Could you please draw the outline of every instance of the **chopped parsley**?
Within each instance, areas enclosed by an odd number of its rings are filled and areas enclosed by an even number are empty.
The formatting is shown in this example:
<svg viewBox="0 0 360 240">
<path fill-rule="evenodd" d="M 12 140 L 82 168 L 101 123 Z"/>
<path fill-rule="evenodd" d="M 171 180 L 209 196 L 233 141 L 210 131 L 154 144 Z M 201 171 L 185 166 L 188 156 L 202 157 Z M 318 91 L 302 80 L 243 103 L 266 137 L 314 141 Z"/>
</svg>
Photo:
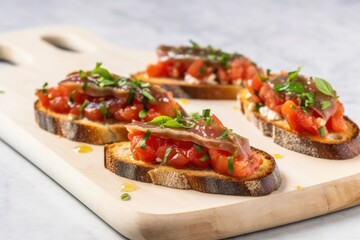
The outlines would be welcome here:
<svg viewBox="0 0 360 240">
<path fill-rule="evenodd" d="M 264 106 L 262 102 L 256 102 L 254 108 L 254 112 L 259 112 L 259 109 Z"/>
<path fill-rule="evenodd" d="M 221 140 L 224 140 L 228 138 L 229 136 L 228 129 L 224 129 L 220 137 Z"/>
<path fill-rule="evenodd" d="M 143 109 L 139 112 L 139 116 L 138 114 L 139 118 L 145 118 L 147 114 L 147 111 L 144 109 Z"/>
</svg>

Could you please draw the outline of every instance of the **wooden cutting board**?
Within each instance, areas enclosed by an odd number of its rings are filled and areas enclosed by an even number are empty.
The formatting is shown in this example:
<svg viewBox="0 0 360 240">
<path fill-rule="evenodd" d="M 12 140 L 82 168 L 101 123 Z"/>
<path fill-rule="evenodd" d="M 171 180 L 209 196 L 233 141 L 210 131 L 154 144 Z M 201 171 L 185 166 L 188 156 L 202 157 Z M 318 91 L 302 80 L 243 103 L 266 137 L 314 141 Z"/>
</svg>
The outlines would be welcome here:
<svg viewBox="0 0 360 240">
<path fill-rule="evenodd" d="M 340 161 L 318 159 L 289 151 L 272 143 L 272 140 L 261 135 L 258 130 L 241 115 L 237 101 L 224 101 L 178 100 L 188 112 L 200 111 L 204 108 L 211 108 L 228 127 L 249 138 L 251 145 L 264 150 L 271 154 L 280 154 L 285 156 L 277 161 L 283 177 L 283 182 L 279 190 L 266 197 L 244 197 L 206 194 L 189 190 L 178 190 L 132 181 L 116 176 L 103 167 L 103 146 L 92 146 L 93 152 L 80 154 L 74 152 L 73 148 L 82 144 L 58 137 L 42 130 L 37 126 L 34 120 L 33 102 L 35 101 L 34 91 L 46 82 L 51 86 L 63 79 L 66 74 L 74 70 L 93 68 L 96 62 L 103 62 L 104 66 L 114 72 L 125 75 L 144 69 L 147 64 L 156 60 L 155 53 L 138 52 L 121 49 L 81 29 L 69 27 L 50 27 L 4 34 L 0 34 L 0 58 L 15 64 L 0 67 L 0 90 L 4 91 L 0 96 L 0 136 L 53 179 L 60 184 L 111 226 L 125 236 L 132 239 L 209 239 L 229 237 L 285 224 L 329 213 L 360 204 L 360 156 L 350 160 Z M 127 181 L 137 185 L 137 190 L 131 193 L 131 201 L 122 201 L 120 186 Z"/>
</svg>

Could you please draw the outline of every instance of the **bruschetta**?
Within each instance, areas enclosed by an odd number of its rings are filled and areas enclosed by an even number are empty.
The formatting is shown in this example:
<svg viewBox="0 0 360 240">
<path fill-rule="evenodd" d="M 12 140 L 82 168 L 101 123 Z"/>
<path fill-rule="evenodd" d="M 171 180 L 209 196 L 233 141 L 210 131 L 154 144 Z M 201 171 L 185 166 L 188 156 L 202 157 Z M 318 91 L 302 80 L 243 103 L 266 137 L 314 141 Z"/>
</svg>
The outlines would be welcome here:
<svg viewBox="0 0 360 240">
<path fill-rule="evenodd" d="M 173 188 L 184 189 L 191 189 L 207 193 L 249 196 L 260 196 L 269 194 L 279 188 L 281 181 L 281 175 L 273 157 L 265 152 L 250 146 L 248 140 L 225 127 L 215 115 L 210 114 L 210 110 L 206 108 L 201 115 L 197 114 L 190 117 L 184 117 L 178 112 L 177 117 L 173 118 L 165 116 L 159 116 L 148 122 L 134 122 L 126 125 L 130 142 L 113 143 L 105 146 L 105 157 L 104 164 L 107 169 L 120 176 L 139 181 L 146 182 Z"/>
<path fill-rule="evenodd" d="M 102 145 L 108 143 L 127 140 L 127 131 L 123 125 L 133 120 L 144 121 L 149 121 L 158 116 L 163 115 L 174 117 L 177 111 L 183 111 L 181 108 L 174 100 L 171 93 L 158 86 L 147 83 L 141 81 L 112 74 L 98 63 L 94 69 L 90 71 L 78 71 L 68 74 L 64 80 L 54 87 L 48 87 L 46 82 L 41 89 L 36 90 L 37 101 L 34 104 L 36 121 L 41 128 L 60 136 L 76 141 Z"/>
<path fill-rule="evenodd" d="M 254 62 L 242 55 L 237 53 L 228 53 L 210 46 L 205 47 L 201 47 L 196 43 L 191 40 L 191 45 L 178 47 L 162 45 L 158 47 L 157 51 L 158 59 L 157 63 L 148 65 L 147 70 L 133 75 L 136 78 L 152 83 L 159 84 L 174 92 L 174 97 L 179 97 L 203 99 L 236 99 L 240 86 L 244 80 L 250 79 L 256 77 L 259 70 Z"/>
<path fill-rule="evenodd" d="M 240 94 L 241 109 L 248 119 L 254 122 L 264 135 L 268 136 L 273 138 L 274 142 L 288 149 L 301 153 L 319 158 L 334 159 L 350 159 L 360 154 L 360 145 L 359 128 L 354 122 L 344 115 L 344 108 L 336 92 L 328 81 L 317 77 L 306 77 L 299 74 L 300 68 L 291 72 L 282 72 L 278 74 L 271 74 L 269 71 L 259 79 L 252 79 L 246 82 L 247 87 L 242 90 Z"/>
</svg>

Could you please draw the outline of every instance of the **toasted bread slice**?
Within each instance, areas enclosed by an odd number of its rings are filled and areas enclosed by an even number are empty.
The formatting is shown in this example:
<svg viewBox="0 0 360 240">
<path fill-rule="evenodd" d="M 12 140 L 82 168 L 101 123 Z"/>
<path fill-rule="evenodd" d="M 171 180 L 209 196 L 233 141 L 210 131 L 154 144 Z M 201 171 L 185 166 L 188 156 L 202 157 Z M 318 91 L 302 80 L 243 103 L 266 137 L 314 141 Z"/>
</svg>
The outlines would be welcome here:
<svg viewBox="0 0 360 240">
<path fill-rule="evenodd" d="M 340 160 L 353 158 L 360 154 L 360 144 L 359 127 L 352 121 L 348 117 L 344 116 L 348 129 L 346 132 L 340 133 L 329 133 L 326 138 L 310 135 L 301 135 L 290 128 L 285 120 L 277 120 L 271 121 L 265 117 L 258 113 L 253 111 L 248 100 L 249 93 L 247 89 L 242 89 L 239 94 L 239 98 L 241 106 L 241 110 L 249 120 L 255 124 L 265 136 L 272 137 L 275 143 L 290 150 L 316 157 L 321 158 Z"/>
<path fill-rule="evenodd" d="M 169 91 L 173 91 L 174 97 L 182 98 L 205 99 L 213 99 L 232 100 L 236 99 L 237 95 L 241 88 L 240 86 L 234 85 L 224 85 L 218 84 L 214 85 L 208 84 L 195 84 L 187 82 L 181 80 L 166 78 L 149 78 L 146 72 L 140 72 L 133 75 L 131 77 L 150 83 L 159 85 Z"/>
<path fill-rule="evenodd" d="M 41 128 L 47 131 L 52 133 L 69 139 L 75 141 L 83 142 L 91 144 L 102 145 L 109 143 L 128 140 L 127 135 L 128 132 L 125 127 L 124 128 L 125 123 L 121 123 L 111 122 L 103 123 L 93 122 L 85 119 L 77 120 L 71 120 L 68 118 L 68 114 L 59 114 L 52 111 L 43 107 L 40 101 L 36 101 L 34 105 L 35 113 L 35 117 L 36 121 Z"/>
<path fill-rule="evenodd" d="M 130 150 L 130 142 L 122 142 L 108 145 L 105 145 L 105 153 L 104 164 L 107 169 L 120 176 L 138 181 L 150 183 L 178 189 L 191 189 L 202 192 L 208 193 L 232 195 L 251 196 L 258 196 L 267 195 L 279 188 L 281 181 L 281 174 L 272 156 L 258 149 L 252 148 L 253 151 L 261 156 L 263 160 L 263 164 L 259 168 L 259 169 L 250 176 L 245 178 L 237 178 L 219 174 L 210 169 L 204 170 L 192 168 L 184 169 L 177 169 L 172 167 L 156 164 L 152 164 L 137 160 L 134 160 L 133 156 Z"/>
</svg>

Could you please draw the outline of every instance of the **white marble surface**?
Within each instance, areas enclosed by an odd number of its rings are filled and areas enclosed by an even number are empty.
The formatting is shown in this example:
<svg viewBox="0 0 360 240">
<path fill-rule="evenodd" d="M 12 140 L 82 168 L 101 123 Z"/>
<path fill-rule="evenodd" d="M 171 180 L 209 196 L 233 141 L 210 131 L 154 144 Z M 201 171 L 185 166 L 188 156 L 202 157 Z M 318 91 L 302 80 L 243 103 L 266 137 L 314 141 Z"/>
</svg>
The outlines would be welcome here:
<svg viewBox="0 0 360 240">
<path fill-rule="evenodd" d="M 277 70 L 291 70 L 301 65 L 305 74 L 320 76 L 330 81 L 337 90 L 346 107 L 346 114 L 360 124 L 360 86 L 359 82 L 360 62 L 360 1 L 351 0 L 337 1 L 210 1 L 201 0 L 187 3 L 180 1 L 105 1 L 39 0 L 35 1 L 17 0 L 8 1 L 0 0 L 0 32 L 10 31 L 39 26 L 61 24 L 80 26 L 105 38 L 124 48 L 152 51 L 160 43 L 182 44 L 192 39 L 204 44 L 208 43 L 229 50 L 235 50 L 249 56 L 261 65 Z M 123 238 L 63 189 L 11 148 L 0 140 L 0 239 L 119 239 Z M 244 239 L 360 239 L 360 206 L 313 219 L 243 236 L 237 238 Z"/>
</svg>

